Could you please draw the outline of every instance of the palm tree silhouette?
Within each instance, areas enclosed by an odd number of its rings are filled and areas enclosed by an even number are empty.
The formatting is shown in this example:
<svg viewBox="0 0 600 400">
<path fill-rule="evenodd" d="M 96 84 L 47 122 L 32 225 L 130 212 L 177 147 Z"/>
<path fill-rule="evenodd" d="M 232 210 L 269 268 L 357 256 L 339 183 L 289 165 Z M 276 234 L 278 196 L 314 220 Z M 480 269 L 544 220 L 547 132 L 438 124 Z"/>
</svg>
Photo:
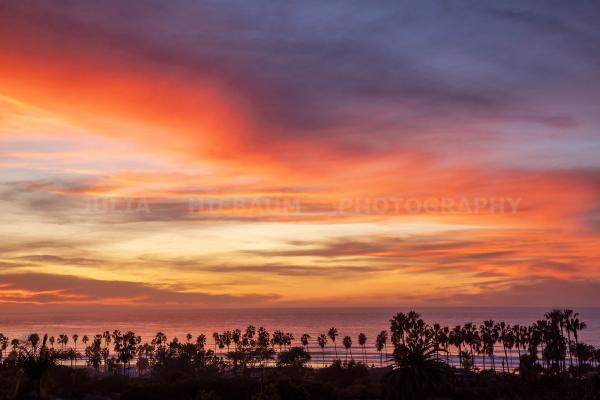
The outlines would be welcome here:
<svg viewBox="0 0 600 400">
<path fill-rule="evenodd" d="M 456 325 L 449 333 L 449 339 L 453 346 L 455 346 L 458 351 L 459 363 L 462 367 L 462 345 L 464 341 L 463 333 L 461 325 Z"/>
<path fill-rule="evenodd" d="M 327 341 L 327 336 L 324 334 L 320 334 L 317 339 L 319 347 L 321 348 L 322 352 L 322 356 L 323 366 L 325 366 L 325 351 L 324 351 Z"/>
<path fill-rule="evenodd" d="M 387 332 L 386 331 L 382 331 L 377 335 L 376 340 L 376 349 L 379 353 L 380 357 L 380 366 L 384 365 L 383 364 L 382 361 L 382 351 L 384 348 L 384 340 L 382 334 L 383 333 L 387 334 Z"/>
<path fill-rule="evenodd" d="M 66 334 L 63 334 L 59 335 L 59 344 L 61 344 L 62 351 L 65 351 L 66 345 L 68 344 L 69 338 Z"/>
<path fill-rule="evenodd" d="M 72 337 L 74 344 L 74 349 L 76 353 L 77 350 L 77 342 L 79 338 L 79 335 L 77 334 L 73 334 Z"/>
<path fill-rule="evenodd" d="M 333 327 L 329 329 L 328 334 L 329 338 L 331 339 L 334 345 L 334 347 L 336 359 L 338 359 L 338 356 L 336 343 L 336 339 L 339 334 L 337 328 Z"/>
<path fill-rule="evenodd" d="M 367 364 L 366 349 L 367 336 L 363 333 L 359 333 L 358 338 L 358 342 L 361 347 L 362 347 L 363 357 L 364 363 Z"/>
<path fill-rule="evenodd" d="M 579 313 L 572 313 L 570 318 L 568 320 L 567 324 L 568 328 L 573 334 L 575 345 L 575 349 L 579 349 L 579 332 L 587 328 L 586 323 L 579 320 Z M 581 361 L 578 356 L 578 367 L 581 371 Z M 570 354 L 572 353 L 570 350 Z"/>
<path fill-rule="evenodd" d="M 201 334 L 197 337 L 196 342 L 197 346 L 199 350 L 204 350 L 206 343 L 206 336 L 203 334 Z"/>
<path fill-rule="evenodd" d="M 350 355 L 352 360 L 352 351 L 351 353 L 352 340 L 350 336 L 345 336 L 343 339 L 343 344 L 346 350 L 346 362 L 348 359 L 348 351 L 350 351 Z"/>
<path fill-rule="evenodd" d="M 102 336 L 104 339 L 105 343 L 105 347 L 108 347 L 111 342 L 111 335 L 109 331 L 104 331 L 106 332 L 103 332 Z"/>
<path fill-rule="evenodd" d="M 37 346 L 40 340 L 40 338 L 38 334 L 36 333 L 32 333 L 34 334 L 30 334 L 27 339 L 27 342 L 31 344 L 34 353 L 38 352 L 37 351 Z"/>
<path fill-rule="evenodd" d="M 2 360 L 4 351 L 7 349 L 9 342 L 9 338 L 4 335 L 0 333 L 0 363 Z"/>
<path fill-rule="evenodd" d="M 569 362 L 571 369 L 573 366 L 573 360 L 571 348 L 572 348 L 571 331 L 572 333 L 570 321 L 573 317 L 573 310 L 569 309 L 562 310 L 562 317 L 563 321 L 561 325 L 562 327 L 563 325 L 567 333 L 567 349 L 569 353 Z"/>
<path fill-rule="evenodd" d="M 483 369 L 486 370 L 486 365 L 485 363 L 486 359 L 486 355 L 490 357 L 490 360 L 493 366 L 493 347 L 495 343 L 493 332 L 494 321 L 490 320 L 486 320 L 480 325 L 479 329 L 481 340 L 481 350 L 483 365 Z M 494 368 L 492 365 L 492 371 Z"/>
<path fill-rule="evenodd" d="M 232 342 L 232 332 L 228 330 L 224 332 L 222 336 L 223 343 L 227 348 L 227 352 L 231 351 L 230 350 L 230 346 Z"/>
<path fill-rule="evenodd" d="M 508 344 L 511 340 L 509 337 L 510 327 L 503 321 L 497 325 L 498 336 L 498 340 L 502 343 L 505 357 L 503 363 L 503 372 L 505 372 L 505 365 L 507 370 L 509 369 L 508 360 L 508 351 L 507 353 Z"/>
<path fill-rule="evenodd" d="M 216 355 L 217 353 L 217 347 L 220 340 L 220 334 L 217 332 L 213 332 L 212 337 L 213 337 L 214 345 L 214 351 Z"/>
<path fill-rule="evenodd" d="M 301 336 L 301 343 L 306 352 L 307 351 L 308 351 L 309 340 L 311 336 L 309 334 L 305 333 Z"/>
</svg>

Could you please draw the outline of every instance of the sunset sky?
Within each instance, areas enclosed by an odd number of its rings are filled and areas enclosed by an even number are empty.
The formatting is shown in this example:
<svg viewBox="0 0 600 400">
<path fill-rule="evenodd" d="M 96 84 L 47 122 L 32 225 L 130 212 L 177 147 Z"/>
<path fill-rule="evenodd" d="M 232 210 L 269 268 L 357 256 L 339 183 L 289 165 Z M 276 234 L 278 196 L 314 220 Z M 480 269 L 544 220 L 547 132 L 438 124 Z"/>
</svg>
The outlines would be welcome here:
<svg viewBox="0 0 600 400">
<path fill-rule="evenodd" d="M 6 309 L 93 307 L 258 307 L 414 305 L 600 306 L 600 4 L 589 1 L 455 1 L 178 1 L 7 1 L 0 1 L 0 301 Z"/>
</svg>

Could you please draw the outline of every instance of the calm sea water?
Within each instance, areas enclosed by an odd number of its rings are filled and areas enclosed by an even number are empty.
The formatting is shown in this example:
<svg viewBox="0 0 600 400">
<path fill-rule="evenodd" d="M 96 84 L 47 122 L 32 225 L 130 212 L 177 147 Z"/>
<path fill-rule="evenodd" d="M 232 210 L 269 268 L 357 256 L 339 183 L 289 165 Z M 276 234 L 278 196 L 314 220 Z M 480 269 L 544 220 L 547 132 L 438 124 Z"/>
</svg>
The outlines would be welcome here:
<svg viewBox="0 0 600 400">
<path fill-rule="evenodd" d="M 191 333 L 195 337 L 201 333 L 207 334 L 208 346 L 212 346 L 212 332 L 245 328 L 249 324 L 265 327 L 271 331 L 278 329 L 295 334 L 297 344 L 302 333 L 309 333 L 312 337 L 310 347 L 317 361 L 322 355 L 316 344 L 316 337 L 333 326 L 337 328 L 340 336 L 337 341 L 338 353 L 344 358 L 345 352 L 340 339 L 346 335 L 352 336 L 354 342 L 353 351 L 356 358 L 360 357 L 357 341 L 357 333 L 364 332 L 368 338 L 368 362 L 379 363 L 379 356 L 373 348 L 376 335 L 381 330 L 389 329 L 389 319 L 397 312 L 410 310 L 403 308 L 372 308 L 350 309 L 267 309 L 243 310 L 153 311 L 149 310 L 63 313 L 9 313 L 0 315 L 0 332 L 11 337 L 25 338 L 30 332 L 47 333 L 51 335 L 66 334 L 92 335 L 108 330 L 134 331 L 145 340 L 150 340 L 160 330 L 170 338 L 177 337 L 183 342 L 187 333 Z M 420 308 L 416 309 L 427 322 L 451 326 L 472 322 L 479 324 L 486 319 L 516 324 L 529 324 L 541 318 L 548 309 L 536 308 Z M 581 341 L 600 347 L 600 308 L 584 308 L 576 310 L 589 327 L 580 334 Z M 333 347 L 329 342 L 326 358 L 333 357 Z"/>
</svg>

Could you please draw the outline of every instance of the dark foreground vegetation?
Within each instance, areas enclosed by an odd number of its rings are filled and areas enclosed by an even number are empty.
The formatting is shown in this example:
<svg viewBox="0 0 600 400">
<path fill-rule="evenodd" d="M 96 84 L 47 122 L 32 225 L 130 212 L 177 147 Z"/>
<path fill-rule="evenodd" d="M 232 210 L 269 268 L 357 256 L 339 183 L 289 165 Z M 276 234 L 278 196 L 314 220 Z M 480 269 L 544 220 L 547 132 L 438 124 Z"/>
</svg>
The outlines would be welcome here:
<svg viewBox="0 0 600 400">
<path fill-rule="evenodd" d="M 132 332 L 117 332 L 81 337 L 82 353 L 77 350 L 79 335 L 71 335 L 73 346 L 69 347 L 69 336 L 61 335 L 57 338 L 32 334 L 24 341 L 8 338 L 0 334 L 0 399 L 160 399 L 221 400 L 236 399 L 261 400 L 334 399 L 600 399 L 600 351 L 579 341 L 579 332 L 586 327 L 571 310 L 554 310 L 529 327 L 486 321 L 478 327 L 471 323 L 451 328 L 427 324 L 414 312 L 396 314 L 390 321 L 390 331 L 382 331 L 374 341 L 380 356 L 380 364 L 367 366 L 366 335 L 360 333 L 357 338 L 358 349 L 352 354 L 352 337 L 342 337 L 339 356 L 337 347 L 338 331 L 334 328 L 316 338 L 316 343 L 321 350 L 323 364 L 326 345 L 332 344 L 337 358 L 326 367 L 312 359 L 308 349 L 311 342 L 310 334 L 303 334 L 297 344 L 292 334 L 249 326 L 245 331 L 236 330 L 213 334 L 213 346 L 207 346 L 206 336 L 186 335 L 185 341 L 168 338 L 159 332 L 153 340 L 145 343 Z M 517 354 L 516 364 L 510 361 L 515 350 Z M 386 353 L 390 338 L 390 354 Z M 86 366 L 77 366 L 84 359 Z"/>
</svg>

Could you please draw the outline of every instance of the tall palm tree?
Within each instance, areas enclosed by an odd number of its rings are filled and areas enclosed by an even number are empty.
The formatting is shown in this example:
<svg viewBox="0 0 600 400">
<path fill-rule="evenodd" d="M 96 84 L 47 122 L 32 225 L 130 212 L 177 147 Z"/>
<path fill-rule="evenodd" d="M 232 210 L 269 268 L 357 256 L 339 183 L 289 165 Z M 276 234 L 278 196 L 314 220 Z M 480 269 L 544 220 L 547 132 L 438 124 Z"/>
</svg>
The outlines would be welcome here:
<svg viewBox="0 0 600 400">
<path fill-rule="evenodd" d="M 477 347 L 480 340 L 478 333 L 474 324 L 469 322 L 465 324 L 462 328 L 462 336 L 464 340 L 464 344 L 468 347 L 469 350 L 467 355 L 470 357 L 470 363 L 474 368 L 475 364 L 475 356 L 474 358 L 475 348 Z"/>
<path fill-rule="evenodd" d="M 578 320 L 579 313 L 574 313 L 568 322 L 569 330 L 573 333 L 575 345 L 575 349 L 579 348 L 579 332 L 580 332 L 588 327 L 585 322 Z M 581 370 L 581 361 L 578 357 L 578 366 Z"/>
<path fill-rule="evenodd" d="M 336 359 L 338 359 L 338 356 L 336 344 L 336 339 L 339 334 L 337 328 L 333 327 L 331 327 L 328 332 L 328 335 L 329 337 L 332 341 L 334 345 L 335 355 L 336 355 Z"/>
<path fill-rule="evenodd" d="M 322 352 L 322 356 L 323 366 L 325 366 L 325 352 L 324 350 L 327 343 L 327 336 L 324 334 L 320 334 L 317 339 L 319 347 L 321 348 Z"/>
<path fill-rule="evenodd" d="M 352 344 L 352 340 L 350 336 L 345 336 L 343 339 L 343 344 L 346 350 L 346 362 L 348 359 L 348 351 L 350 351 L 350 354 L 352 360 L 352 354 L 351 350 Z"/>
<path fill-rule="evenodd" d="M 56 340 L 54 336 L 50 336 L 49 339 L 50 345 L 51 343 L 51 348 L 54 349 L 54 345 L 55 341 Z"/>
<path fill-rule="evenodd" d="M 387 333 L 386 331 L 382 331 L 377 335 L 376 340 L 376 350 L 379 352 L 380 356 L 380 366 L 382 366 L 383 365 L 382 360 L 382 351 L 384 348 L 384 343 L 387 339 Z M 387 354 L 386 357 L 387 359 Z"/>
<path fill-rule="evenodd" d="M 395 346 L 399 344 L 404 344 L 404 333 L 409 323 L 409 317 L 403 313 L 397 313 L 390 321 L 391 326 L 391 330 L 393 333 L 391 339 L 393 345 Z"/>
<path fill-rule="evenodd" d="M 105 347 L 108 347 L 111 342 L 111 333 L 108 331 L 104 331 L 102 335 L 102 336 L 104 339 L 105 343 Z"/>
<path fill-rule="evenodd" d="M 201 334 L 197 337 L 196 342 L 197 346 L 199 350 L 204 350 L 206 343 L 206 335 L 202 334 Z"/>
<path fill-rule="evenodd" d="M 462 345 L 464 341 L 463 330 L 462 332 L 462 327 L 461 325 L 457 325 L 450 331 L 449 338 L 449 339 L 453 346 L 457 349 L 458 353 L 459 361 L 459 365 L 462 366 Z"/>
<path fill-rule="evenodd" d="M 231 351 L 230 350 L 230 346 L 232 342 L 232 332 L 228 330 L 224 332 L 222 336 L 223 343 L 227 348 L 227 352 Z"/>
<path fill-rule="evenodd" d="M 79 335 L 77 334 L 73 334 L 72 337 L 72 339 L 74 343 L 74 349 L 76 353 L 77 350 L 77 342 L 79 338 Z"/>
<path fill-rule="evenodd" d="M 561 326 L 563 326 L 567 333 L 567 348 L 569 356 L 569 362 L 571 369 L 573 366 L 573 359 L 572 344 L 571 335 L 572 331 L 571 326 L 571 321 L 575 317 L 573 310 L 569 309 L 564 309 L 562 312 L 562 317 L 563 321 Z"/>
<path fill-rule="evenodd" d="M 193 336 L 191 333 L 187 333 L 186 336 L 186 340 L 188 343 L 192 340 Z"/>
<path fill-rule="evenodd" d="M 508 355 L 507 348 L 508 348 L 507 344 L 510 340 L 509 337 L 510 327 L 503 321 L 497 324 L 498 335 L 499 334 L 498 338 L 499 342 L 501 342 L 503 346 L 504 352 L 505 357 L 503 363 L 503 372 L 505 372 L 505 365 L 507 370 L 509 369 L 508 362 Z"/>
<path fill-rule="evenodd" d="M 442 335 L 442 329 L 439 323 L 434 323 L 433 327 L 432 325 L 433 340 L 435 356 L 435 360 L 439 360 L 439 350 L 441 349 Z"/>
<path fill-rule="evenodd" d="M 60 334 L 59 337 L 59 344 L 61 344 L 62 351 L 65 351 L 66 345 L 68 344 L 69 338 L 66 334 Z"/>
<path fill-rule="evenodd" d="M 311 336 L 309 334 L 305 333 L 301 335 L 301 343 L 306 352 L 307 351 L 308 351 L 309 340 Z"/>
<path fill-rule="evenodd" d="M 358 338 L 358 342 L 361 347 L 362 347 L 364 363 L 367 364 L 366 349 L 367 336 L 363 333 L 359 333 Z"/>
<path fill-rule="evenodd" d="M 86 335 L 84 335 L 82 339 L 82 341 L 84 345 L 85 347 L 89 341 L 89 337 Z"/>
<path fill-rule="evenodd" d="M 37 346 L 40 340 L 40 338 L 38 334 L 36 333 L 31 333 L 27 338 L 27 342 L 31 344 L 34 353 L 38 352 L 37 351 Z"/>
<path fill-rule="evenodd" d="M 494 353 L 495 345 L 497 341 L 497 332 L 494 320 L 485 320 L 480 327 L 480 333 L 483 346 L 483 352 L 484 370 L 485 368 L 485 354 L 489 357 L 491 361 L 491 367 L 494 372 L 496 371 L 495 362 L 495 357 Z"/>
<path fill-rule="evenodd" d="M 9 338 L 4 335 L 0 333 L 0 361 L 2 361 L 4 351 L 7 349 L 9 342 Z"/>
<path fill-rule="evenodd" d="M 214 345 L 214 351 L 216 355 L 217 353 L 217 347 L 220 340 L 220 334 L 217 332 L 213 332 L 212 337 L 213 337 Z"/>
<path fill-rule="evenodd" d="M 235 347 L 235 352 L 240 347 L 241 343 L 242 334 L 240 329 L 234 329 L 231 334 L 232 342 L 234 343 Z"/>
</svg>

